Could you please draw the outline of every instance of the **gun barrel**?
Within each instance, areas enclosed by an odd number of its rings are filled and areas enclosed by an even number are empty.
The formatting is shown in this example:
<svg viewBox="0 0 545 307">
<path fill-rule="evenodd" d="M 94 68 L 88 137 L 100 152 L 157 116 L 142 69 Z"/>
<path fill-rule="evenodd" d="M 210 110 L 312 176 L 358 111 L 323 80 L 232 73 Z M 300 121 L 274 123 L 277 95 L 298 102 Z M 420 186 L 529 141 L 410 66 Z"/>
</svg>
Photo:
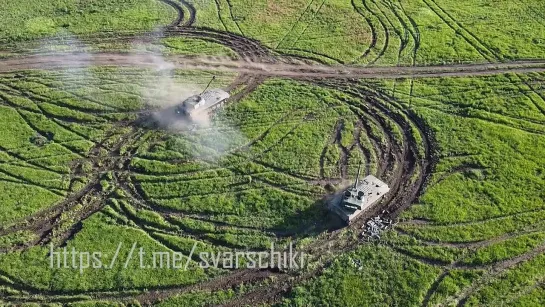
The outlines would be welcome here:
<svg viewBox="0 0 545 307">
<path fill-rule="evenodd" d="M 358 170 L 356 179 L 354 184 L 354 188 L 357 188 L 358 182 L 359 184 L 359 179 L 361 168 L 361 162 L 358 167 Z"/>
<path fill-rule="evenodd" d="M 205 89 L 202 91 L 201 95 L 207 90 L 213 81 L 214 81 L 216 76 L 214 75 L 207 85 Z"/>
</svg>

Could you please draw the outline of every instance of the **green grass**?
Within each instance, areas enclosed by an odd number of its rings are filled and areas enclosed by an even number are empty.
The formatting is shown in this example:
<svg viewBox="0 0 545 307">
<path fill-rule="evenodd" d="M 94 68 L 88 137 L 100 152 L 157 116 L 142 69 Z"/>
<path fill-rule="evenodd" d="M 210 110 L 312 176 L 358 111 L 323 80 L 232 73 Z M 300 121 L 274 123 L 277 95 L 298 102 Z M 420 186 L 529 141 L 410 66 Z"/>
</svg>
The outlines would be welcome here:
<svg viewBox="0 0 545 307">
<path fill-rule="evenodd" d="M 477 270 L 470 271 L 466 270 L 451 270 L 446 274 L 444 278 L 437 286 L 437 291 L 431 295 L 430 300 L 430 304 L 439 304 L 443 302 L 448 297 L 454 295 L 469 286 L 479 278 L 482 274 L 482 272 Z"/>
<path fill-rule="evenodd" d="M 441 226 L 431 225 L 423 227 L 409 226 L 400 226 L 403 230 L 418 238 L 431 241 L 456 242 L 469 242 L 490 239 L 505 233 L 511 233 L 531 225 L 540 225 L 539 223 L 543 217 L 543 212 L 530 213 L 532 212 L 496 219 L 487 219 L 473 223 L 464 224 L 442 225 Z"/>
<path fill-rule="evenodd" d="M 36 235 L 33 233 L 29 231 L 19 231 L 14 233 L 4 236 L 0 238 L 0 249 L 7 249 L 12 248 L 19 245 L 23 245 L 23 244 L 32 242 L 32 241 L 37 239 Z"/>
<path fill-rule="evenodd" d="M 541 288 L 537 288 L 529 291 L 521 295 L 515 300 L 511 301 L 511 303 L 515 306 L 539 306 L 545 304 L 545 299 L 544 294 Z"/>
<path fill-rule="evenodd" d="M 406 87 L 392 87 L 393 83 L 384 83 L 385 91 L 395 95 L 404 106 L 413 110 L 426 121 L 432 130 L 437 141 L 437 155 L 441 158 L 435 169 L 429 186 L 419 202 L 403 213 L 402 218 L 407 220 L 418 219 L 426 221 L 420 224 L 402 223 L 396 227 L 405 235 L 388 239 L 395 248 L 417 259 L 452 263 L 474 269 L 462 271 L 467 277 L 447 275 L 432 294 L 429 301 L 435 304 L 448 302 L 472 285 L 482 285 L 469 292 L 467 303 L 471 305 L 497 305 L 500 301 L 509 303 L 518 300 L 517 291 L 530 291 L 535 280 L 543 276 L 533 262 L 541 260 L 530 256 L 527 262 L 515 263 L 501 270 L 499 277 L 481 277 L 471 274 L 488 271 L 494 265 L 529 255 L 543 244 L 542 229 L 542 218 L 544 205 L 542 160 L 545 137 L 542 129 L 545 116 L 542 111 L 543 98 L 540 87 L 543 82 L 543 74 L 524 75 L 500 75 L 492 77 L 425 79 L 413 81 L 412 96 Z"/>
<path fill-rule="evenodd" d="M 169 38 L 163 39 L 163 43 L 167 48 L 167 54 L 192 55 L 217 56 L 226 56 L 234 58 L 236 57 L 236 53 L 235 53 L 230 49 L 224 46 L 219 44 L 198 39 L 192 39 L 180 37 L 173 37 Z"/>
<path fill-rule="evenodd" d="M 422 64 L 453 63 L 491 60 L 541 58 L 545 52 L 545 39 L 542 35 L 545 25 L 542 21 L 543 3 L 533 0 L 525 0 L 522 5 L 504 1 L 478 0 L 470 3 L 451 1 L 409 1 L 405 0 L 389 2 L 371 1 L 326 1 L 277 1 L 273 4 L 266 1 L 249 2 L 245 0 L 230 1 L 231 8 L 225 0 L 216 2 L 195 2 L 198 25 L 231 32 L 258 39 L 268 46 L 282 52 L 315 58 L 328 63 L 351 63 L 389 65 L 401 64 L 405 65 Z M 372 29 L 375 29 L 376 43 L 372 46 Z"/>
<path fill-rule="evenodd" d="M 524 235 L 520 236 L 494 244 L 488 246 L 479 250 L 472 256 L 463 260 L 464 263 L 473 264 L 488 264 L 512 258 L 530 251 L 542 244 L 545 240 L 545 235 L 542 233 L 536 233 L 534 234 Z"/>
<path fill-rule="evenodd" d="M 467 306 L 480 306 L 485 304 L 491 306 L 499 304 L 502 302 L 512 304 L 511 301 L 516 300 L 521 296 L 524 296 L 525 292 L 535 289 L 537 290 L 544 274 L 543 269 L 543 263 L 545 256 L 539 255 L 528 261 L 519 264 L 510 270 L 505 272 L 492 281 L 488 282 L 482 287 L 478 288 L 467 300 Z"/>
<path fill-rule="evenodd" d="M 325 177 L 339 178 L 343 148 L 349 148 L 347 165 L 350 176 L 364 154 L 353 147 L 357 140 L 369 152 L 372 171 L 377 170 L 378 153 L 372 147 L 389 143 L 381 124 L 399 146 L 404 146 L 403 135 L 415 138 L 416 159 L 424 157 L 423 139 L 414 125 L 399 126 L 386 115 L 366 115 L 368 97 L 404 121 L 412 113 L 430 129 L 435 163 L 429 183 L 416 203 L 402 213 L 401 222 L 376 245 L 365 244 L 337 257 L 318 274 L 295 286 L 282 305 L 388 306 L 455 305 L 460 298 L 468 305 L 543 305 L 543 221 L 545 204 L 545 75 L 541 73 L 496 75 L 492 77 L 444 78 L 385 81 L 363 81 L 358 86 L 372 89 L 360 97 L 298 80 L 269 79 L 241 100 L 218 113 L 211 127 L 184 134 L 153 130 L 139 132 L 140 126 L 131 124 L 143 110 L 159 109 L 203 88 L 215 74 L 214 87 L 226 87 L 237 77 L 231 73 L 178 70 L 167 76 L 156 70 L 97 67 L 59 71 L 32 71 L 0 74 L 0 190 L 2 194 L 0 222 L 3 228 L 18 222 L 25 228 L 26 218 L 51 207 L 90 183 L 98 190 L 73 203 L 54 220 L 52 241 L 59 244 L 66 231 L 75 230 L 66 247 L 114 253 L 118 243 L 123 242 L 122 259 L 134 241 L 149 250 L 189 252 L 196 242 L 200 251 L 264 250 L 272 243 L 282 246 L 293 240 L 307 246 L 323 237 L 329 219 L 320 201 L 326 189 L 313 183 Z M 543 2 L 526 0 L 519 3 L 485 0 L 464 1 L 274 1 L 190 1 L 197 8 L 196 25 L 230 32 L 258 40 L 276 52 L 314 58 L 329 64 L 388 65 L 418 65 L 544 58 L 545 48 Z M 43 47 L 56 51 L 72 50 L 57 37 L 88 37 L 106 31 L 128 34 L 146 32 L 174 21 L 176 11 L 161 2 L 149 0 L 105 1 L 18 1 L 0 1 L 0 41 L 6 43 L 0 55 Z M 0 236 L 0 293 L 9 301 L 17 296 L 30 297 L 17 286 L 67 295 L 71 300 L 90 291 L 142 291 L 191 285 L 225 273 L 225 269 L 205 270 L 197 269 L 195 256 L 188 271 L 141 270 L 133 263 L 128 269 L 92 270 L 48 269 L 47 247 L 39 245 L 16 251 L 8 251 L 38 239 L 39 229 L 33 227 Z M 136 46 L 130 42 L 90 39 L 86 51 L 153 51 L 169 55 L 237 57 L 232 50 L 214 42 L 186 37 L 172 37 Z M 223 304 L 245 291 L 189 292 L 162 301 L 163 306 Z M 80 217 L 97 202 L 106 206 L 80 222 Z M 185 85 L 161 93 L 161 86 L 170 83 Z M 375 92 L 392 96 L 390 100 L 378 98 Z M 337 139 L 336 127 L 342 127 Z"/>
<path fill-rule="evenodd" d="M 3 22 L 0 31 L 0 40 L 5 41 L 16 41 L 47 37 L 59 34 L 63 35 L 67 33 L 82 34 L 94 33 L 102 31 L 125 31 L 150 30 L 158 26 L 166 25 L 175 18 L 174 10 L 162 2 L 151 0 L 105 1 L 95 0 L 91 1 L 55 0 L 46 2 L 33 0 L 25 0 L 16 2 L 4 0 L 0 2 L 1 9 L 0 18 Z"/>
<path fill-rule="evenodd" d="M 381 237 L 399 252 L 408 255 L 417 259 L 422 259 L 434 261 L 445 264 L 450 264 L 459 259 L 466 254 L 467 250 L 452 246 L 430 245 L 425 244 L 417 239 L 417 236 L 413 236 L 403 235 L 397 232 L 388 232 Z"/>
<path fill-rule="evenodd" d="M 139 269 L 139 261 L 137 257 L 124 269 L 124 261 L 117 262 L 113 268 L 96 270 L 92 269 L 81 271 L 70 268 L 58 268 L 50 269 L 49 247 L 34 247 L 27 251 L 8 254 L 0 259 L 0 265 L 6 273 L 21 280 L 25 280 L 28 284 L 39 289 L 48 289 L 62 292 L 76 290 L 82 291 L 97 290 L 111 290 L 125 288 L 135 288 L 188 284 L 201 280 L 206 277 L 205 273 L 200 269 L 191 265 L 187 271 L 174 269 L 154 270 Z M 127 259 L 129 251 L 134 242 L 147 251 L 169 251 L 166 247 L 151 238 L 141 230 L 126 226 L 116 225 L 104 215 L 97 214 L 83 224 L 83 230 L 74 237 L 67 246 L 67 250 L 74 248 L 78 251 L 102 252 L 104 264 L 109 264 L 120 242 L 123 248 L 119 252 L 120 259 Z M 63 251 L 59 247 L 56 251 Z M 99 236 L 102 240 L 96 240 Z"/>
<path fill-rule="evenodd" d="M 318 277 L 312 279 L 301 286 L 294 288 L 283 304 L 289 306 L 327 305 L 342 306 L 410 306 L 415 305 L 422 300 L 426 290 L 431 284 L 438 273 L 438 270 L 396 253 L 390 249 L 382 246 L 363 246 L 354 251 L 339 257 Z"/>
<path fill-rule="evenodd" d="M 4 180 L 0 182 L 0 189 L 3 195 L 3 208 L 0 217 L 2 224 L 8 224 L 15 220 L 23 218 L 37 211 L 45 208 L 64 198 L 55 194 L 44 188 L 34 186 L 34 185 L 22 182 L 12 182 Z"/>
<path fill-rule="evenodd" d="M 473 44 L 483 46 L 481 53 L 497 54 L 497 58 L 515 59 L 520 58 L 543 58 L 545 50 L 545 43 L 543 33 L 545 29 L 542 14 L 544 7 L 543 2 L 526 0 L 518 5 L 508 1 L 502 1 L 478 0 L 467 5 L 454 1 L 441 1 L 440 6 L 435 5 L 438 15 L 444 15 L 446 11 L 451 16 L 450 20 L 454 20 L 461 25 L 461 35 L 469 40 L 472 35 L 477 38 Z M 492 9 L 501 6 L 500 10 Z"/>
<path fill-rule="evenodd" d="M 519 81 L 508 85 L 508 97 L 504 93 L 504 82 L 510 79 L 504 77 L 480 78 L 481 90 L 474 92 L 454 89 L 465 89 L 468 79 L 451 79 L 451 83 L 435 87 L 439 94 L 447 98 L 438 99 L 424 94 L 420 100 L 413 99 L 413 105 L 424 118 L 429 118 L 429 124 L 436 132 L 441 156 L 445 157 L 437 167 L 437 176 L 446 176 L 441 184 L 430 187 L 427 193 L 421 200 L 422 205 L 415 206 L 408 214 L 415 213 L 440 223 L 448 223 L 477 220 L 487 217 L 500 216 L 529 211 L 543 207 L 542 177 L 536 176 L 544 163 L 542 151 L 545 140 L 541 134 L 542 125 L 536 123 L 545 121 L 545 117 L 535 105 L 543 102 L 538 100 L 532 101 L 526 95 L 526 90 Z M 466 165 L 477 172 L 447 174 L 457 165 Z M 508 109 L 494 111 L 506 96 L 514 106 Z M 425 93 L 435 81 L 423 81 L 425 85 Z M 521 116 L 516 110 L 523 107 L 529 115 Z M 422 96 L 418 89 L 414 96 Z"/>
</svg>

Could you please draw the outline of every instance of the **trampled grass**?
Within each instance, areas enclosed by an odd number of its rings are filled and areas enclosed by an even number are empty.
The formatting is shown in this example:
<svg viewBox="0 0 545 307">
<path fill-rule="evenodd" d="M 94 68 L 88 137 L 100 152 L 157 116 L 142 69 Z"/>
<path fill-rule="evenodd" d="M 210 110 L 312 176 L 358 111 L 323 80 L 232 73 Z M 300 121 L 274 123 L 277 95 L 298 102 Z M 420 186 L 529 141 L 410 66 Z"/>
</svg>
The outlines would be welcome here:
<svg viewBox="0 0 545 307">
<path fill-rule="evenodd" d="M 5 96 L 2 115 L 20 120 L 10 122 L 21 127 L 9 131 L 13 134 L 4 140 L 6 149 L 2 151 L 4 176 L 0 178 L 0 185 L 10 191 L 5 206 L 3 221 L 10 224 L 55 205 L 68 193 L 77 193 L 95 179 L 100 193 L 83 198 L 77 204 L 63 213 L 53 232 L 54 240 L 61 240 L 65 233 L 75 232 L 68 244 L 79 249 L 110 250 L 115 238 L 144 240 L 150 249 L 165 248 L 186 252 L 192 243 L 198 243 L 203 250 L 266 249 L 273 243 L 283 246 L 291 235 L 314 229 L 316 219 L 324 217 L 324 208 L 316 203 L 324 192 L 322 188 L 308 183 L 307 175 L 317 177 L 320 171 L 320 164 L 293 163 L 292 158 L 300 157 L 297 147 L 306 148 L 315 161 L 319 159 L 321 148 L 330 138 L 331 129 L 344 108 L 335 94 L 303 83 L 274 80 L 259 87 L 256 93 L 221 112 L 214 121 L 224 123 L 226 127 L 200 129 L 192 133 L 171 133 L 167 131 L 152 131 L 135 140 L 138 145 L 134 148 L 129 145 L 112 150 L 119 141 L 130 140 L 130 133 L 140 127 L 123 124 L 135 120 L 138 110 L 159 107 L 142 97 L 140 87 L 147 86 L 146 78 L 155 77 L 152 72 L 139 70 L 93 69 L 89 71 L 76 71 L 68 78 L 61 72 L 34 72 L 15 78 L 9 75 L 4 76 Z M 207 277 L 200 272 L 174 273 L 167 278 L 158 272 L 157 279 L 137 270 L 83 273 L 67 271 L 51 272 L 46 265 L 47 248 L 39 245 L 24 251 L 9 253 L 2 260 L 2 268 L 15 261 L 5 275 L 17 277 L 37 289 L 61 292 L 110 290 L 126 288 L 160 287 L 170 285 L 196 282 Z M 206 85 L 209 74 L 186 71 L 176 73 L 177 82 L 193 83 L 196 87 Z M 134 156 L 126 171 L 114 174 L 103 169 L 112 160 L 129 152 Z M 111 204 L 83 221 L 79 231 L 78 218 L 97 201 Z M 112 190 L 119 176 L 124 176 L 128 175 L 126 189 Z M 267 107 L 276 100 L 276 114 L 265 122 Z M 214 147 L 215 137 L 232 138 L 225 146 Z M 6 239 L 6 249 L 17 248 L 25 243 Z M 13 103 L 15 93 L 21 93 L 27 99 L 23 105 Z M 233 77 L 229 74 L 218 74 L 216 82 L 220 85 Z M 33 201 L 20 206 L 19 194 L 27 195 Z M 317 111 L 300 112 L 296 117 L 282 116 L 304 108 Z M 335 104 L 338 111 L 319 111 Z M 345 134 L 345 142 L 354 141 L 352 133 Z M 276 96 L 282 88 L 292 88 L 282 96 Z M 50 160 L 64 162 L 51 169 Z M 121 123 L 111 119 L 110 114 L 117 114 Z M 170 211 L 179 213 L 180 217 L 164 213 Z M 101 233 L 101 243 L 92 241 Z M 74 141 L 89 145 L 76 147 Z M 12 172 L 21 178 L 9 179 Z M 249 121 L 241 119 L 239 109 Z M 38 191 L 52 196 L 37 196 Z M 293 127 L 300 127 L 302 131 L 296 133 Z M 285 157 L 275 161 L 274 156 Z"/>
<path fill-rule="evenodd" d="M 413 205 L 403 212 L 399 223 L 376 244 L 365 243 L 342 255 L 331 256 L 318 248 L 314 266 L 328 265 L 286 295 L 285 305 L 475 305 L 542 305 L 545 187 L 545 74 L 501 74 L 491 77 L 443 78 L 385 81 L 347 81 L 346 89 L 323 81 L 268 79 L 235 103 L 218 112 L 210 127 L 181 134 L 139 126 L 141 116 L 200 90 L 216 75 L 213 87 L 227 87 L 238 77 L 233 73 L 184 70 L 165 76 L 161 71 L 131 68 L 94 67 L 85 69 L 16 72 L 0 74 L 0 190 L 1 194 L 0 235 L 0 295 L 4 301 L 87 301 L 80 304 L 110 303 L 141 292 L 177 289 L 229 273 L 225 269 L 201 270 L 196 266 L 198 259 L 193 257 L 188 271 L 141 270 L 133 262 L 127 269 L 85 270 L 49 269 L 46 241 L 80 250 L 115 252 L 118 242 L 123 242 L 122 259 L 135 241 L 148 250 L 190 252 L 195 243 L 199 251 L 265 250 L 273 243 L 283 247 L 294 240 L 301 247 L 342 242 L 360 234 L 353 231 L 339 232 L 339 240 L 326 230 L 331 219 L 320 200 L 329 188 L 339 188 L 361 161 L 369 162 L 372 173 L 378 172 L 380 160 L 387 161 L 384 172 L 391 176 L 395 166 L 407 167 L 425 157 L 428 149 L 434 161 L 429 181 Z M 542 2 L 531 0 L 515 3 L 499 1 L 275 1 L 220 0 L 216 1 L 189 1 L 197 10 L 196 25 L 253 38 L 274 51 L 313 59 L 332 64 L 382 65 L 420 65 L 544 58 Z M 160 1 L 88 2 L 27 0 L 2 3 L 0 38 L 10 50 L 33 50 L 43 45 L 53 51 L 72 50 L 57 42 L 59 35 L 72 39 L 71 33 L 92 43 L 83 50 L 121 52 L 148 51 L 189 56 L 236 56 L 233 50 L 212 41 L 179 36 L 139 44 L 115 39 L 115 33 L 132 34 L 171 23 L 176 12 Z M 185 292 L 160 302 L 165 305 L 224 303 L 245 293 L 243 284 L 218 291 Z M 414 146 L 414 155 L 393 163 L 378 150 L 393 146 Z M 113 40 L 95 42 L 90 34 L 104 35 L 103 31 L 115 31 Z M 186 86 L 158 96 L 171 81 Z M 274 289 L 275 275 L 262 283 Z M 418 180 L 418 173 L 402 179 L 411 182 Z M 430 131 L 419 131 L 416 120 Z"/>
<path fill-rule="evenodd" d="M 83 223 L 83 227 L 68 243 L 83 248 L 110 249 L 113 243 L 96 243 L 90 239 L 101 233 L 127 233 L 121 237 L 146 241 L 150 248 L 162 248 L 187 252 L 196 241 L 202 250 L 265 249 L 272 243 L 286 245 L 285 235 L 311 234 L 314 222 L 326 218 L 318 200 L 325 191 L 307 181 L 320 179 L 321 173 L 336 178 L 340 173 L 322 167 L 337 168 L 342 150 L 355 142 L 358 119 L 351 110 L 359 102 L 340 92 L 301 82 L 269 80 L 239 102 L 220 112 L 214 120 L 225 131 L 200 129 L 188 134 L 173 134 L 162 131 L 147 132 L 137 139 L 137 148 L 126 145 L 118 153 L 132 153 L 126 189 L 110 190 L 116 183 L 111 172 L 98 176 L 107 200 L 118 199 Z M 540 107 L 542 74 L 474 78 L 426 79 L 412 82 L 412 96 L 406 83 L 386 83 L 378 90 L 396 97 L 392 103 L 411 110 L 424 119 L 434 133 L 439 161 L 426 191 L 417 204 L 403 214 L 404 222 L 397 226 L 398 236 L 385 236 L 383 241 L 391 247 L 364 252 L 366 258 L 378 253 L 388 257 L 403 257 L 414 270 L 398 279 L 399 295 L 391 296 L 391 302 L 411 304 L 426 298 L 438 302 L 450 299 L 471 285 L 489 266 L 527 255 L 541 246 L 542 170 L 542 133 L 539 123 L 544 120 Z M 33 74 L 26 79 L 4 76 L 4 116 L 18 120 L 3 144 L 1 185 L 12 193 L 3 213 L 5 223 L 11 223 L 60 201 L 66 194 L 82 188 L 94 175 L 92 164 L 82 163 L 83 173 L 73 173 L 72 162 L 87 158 L 97 141 L 104 140 L 105 147 L 115 145 L 135 128 L 121 127 L 112 132 L 111 112 L 128 122 L 135 119 L 135 111 L 155 106 L 138 95 L 150 71 L 97 69 L 84 87 L 76 86 L 77 78 L 63 80 L 58 73 Z M 26 251 L 6 254 L 2 267 L 12 260 L 17 264 L 5 273 L 10 277 L 20 270 L 19 278 L 34 287 L 56 291 L 112 290 L 194 283 L 223 272 L 219 271 L 186 275 L 179 273 L 164 277 L 143 275 L 135 268 L 126 272 L 108 273 L 103 283 L 97 283 L 95 274 L 37 271 L 47 252 L 43 247 L 34 247 Z M 390 267 L 378 270 L 365 267 L 343 280 L 354 268 L 341 256 L 339 264 L 329 269 L 332 274 L 319 277 L 290 294 L 290 302 L 315 302 L 335 296 L 339 303 L 350 299 L 347 291 L 369 274 L 389 274 Z M 71 223 L 93 203 L 91 199 L 63 215 L 65 222 L 58 226 L 57 234 L 74 229 Z M 433 288 L 429 288 L 440 269 L 428 263 L 459 266 L 461 275 L 447 275 Z M 180 72 L 176 77 L 203 86 L 209 75 L 194 72 Z M 385 118 L 384 124 L 399 143 L 404 131 Z M 349 153 L 347 164 L 353 169 L 362 158 L 361 153 Z M 373 139 L 384 138 L 381 128 L 370 123 L 369 132 Z M 18 203 L 20 193 L 30 196 L 35 205 L 21 207 Z M 406 287 L 415 275 L 426 282 L 411 290 Z M 337 292 L 326 286 L 335 280 L 342 280 L 344 290 Z M 339 123 L 343 125 L 338 143 L 332 142 L 332 135 Z M 218 147 L 213 141 L 226 134 L 233 140 Z M 32 237 L 20 240 L 6 239 L 5 246 L 9 249 Z M 385 285 L 372 294 L 378 299 L 391 286 Z M 69 187 L 62 174 L 79 176 Z M 28 93 L 24 102 L 14 103 L 17 93 Z M 71 108 L 71 112 L 56 113 L 47 107 Z M 359 135 L 360 143 L 373 146 L 365 135 Z M 227 83 L 231 75 L 222 75 L 217 82 Z M 311 299 L 314 292 L 326 294 L 322 297 Z M 505 154 L 519 158 L 506 161 Z M 35 196 L 38 191 L 51 196 Z M 412 223 L 413 219 L 427 221 L 423 223 Z M 324 166 L 319 162 L 324 151 Z M 77 283 L 66 283 L 74 277 Z M 97 153 L 108 154 L 104 148 Z M 96 98 L 102 92 L 109 95 Z"/>
</svg>

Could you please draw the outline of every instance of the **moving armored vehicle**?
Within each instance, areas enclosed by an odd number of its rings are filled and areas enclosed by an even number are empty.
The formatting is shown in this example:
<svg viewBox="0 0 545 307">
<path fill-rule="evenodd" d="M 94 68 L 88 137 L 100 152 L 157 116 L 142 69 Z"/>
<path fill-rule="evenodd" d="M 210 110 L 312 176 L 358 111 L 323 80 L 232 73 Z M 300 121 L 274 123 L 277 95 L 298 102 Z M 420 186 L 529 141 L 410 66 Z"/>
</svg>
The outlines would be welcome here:
<svg viewBox="0 0 545 307">
<path fill-rule="evenodd" d="M 387 184 L 386 184 L 374 176 L 370 175 L 366 176 L 363 180 L 359 180 L 361 165 L 358 169 L 357 177 L 354 184 L 343 192 L 342 194 L 338 195 L 331 200 L 328 205 L 331 211 L 335 213 L 348 224 L 367 209 L 380 201 L 384 195 L 388 193 L 390 189 Z"/>
<path fill-rule="evenodd" d="M 178 104 L 164 109 L 154 113 L 153 118 L 154 125 L 165 127 L 178 128 L 195 128 L 195 126 L 207 121 L 210 114 L 219 107 L 223 106 L 225 102 L 230 96 L 227 92 L 221 89 L 208 89 L 208 88 L 214 79 L 213 77 L 203 92 L 199 94 L 191 96 Z"/>
<path fill-rule="evenodd" d="M 222 106 L 223 104 L 230 96 L 228 93 L 220 89 L 212 89 L 210 90 L 205 90 L 200 94 L 192 96 L 188 98 L 179 104 L 175 106 L 174 111 L 179 116 L 189 117 L 194 116 L 202 112 L 207 112 L 208 113 Z"/>
</svg>

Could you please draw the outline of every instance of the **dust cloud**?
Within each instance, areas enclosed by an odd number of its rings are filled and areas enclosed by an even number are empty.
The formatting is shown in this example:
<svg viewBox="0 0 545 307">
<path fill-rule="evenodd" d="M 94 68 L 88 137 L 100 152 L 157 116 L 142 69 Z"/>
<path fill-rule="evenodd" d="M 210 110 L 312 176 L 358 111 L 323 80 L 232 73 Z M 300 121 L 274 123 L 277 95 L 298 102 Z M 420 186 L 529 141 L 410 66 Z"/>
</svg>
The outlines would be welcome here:
<svg viewBox="0 0 545 307">
<path fill-rule="evenodd" d="M 190 117 L 183 117 L 176 113 L 175 108 L 186 99 L 203 91 L 206 85 L 201 77 L 200 83 L 189 80 L 179 75 L 180 69 L 175 63 L 168 61 L 163 50 L 159 44 L 153 46 L 153 51 L 149 51 L 149 45 L 144 45 L 139 42 L 133 42 L 128 53 L 127 62 L 118 69 L 113 69 L 107 74 L 119 74 L 114 78 L 131 82 L 122 74 L 124 67 L 138 67 L 138 73 L 143 75 L 143 83 L 138 84 L 140 91 L 139 95 L 144 106 L 143 113 L 147 114 L 154 127 L 168 131 L 172 135 L 193 143 L 191 155 L 195 158 L 214 161 L 233 150 L 246 141 L 238 129 L 232 127 L 220 118 L 212 119 L 207 112 L 199 112 Z M 62 32 L 53 38 L 42 41 L 36 56 L 44 56 L 44 61 L 53 56 L 62 58 L 67 65 L 63 65 L 63 69 L 56 69 L 55 75 L 64 86 L 69 86 L 71 90 L 88 86 L 100 81 L 104 76 L 92 70 L 94 62 L 99 62 L 100 53 L 93 52 L 93 48 L 84 44 L 71 34 Z M 214 81 L 209 88 L 218 88 Z M 105 102 L 106 105 L 114 105 L 114 102 Z M 153 129 L 148 126 L 143 129 Z"/>
</svg>

